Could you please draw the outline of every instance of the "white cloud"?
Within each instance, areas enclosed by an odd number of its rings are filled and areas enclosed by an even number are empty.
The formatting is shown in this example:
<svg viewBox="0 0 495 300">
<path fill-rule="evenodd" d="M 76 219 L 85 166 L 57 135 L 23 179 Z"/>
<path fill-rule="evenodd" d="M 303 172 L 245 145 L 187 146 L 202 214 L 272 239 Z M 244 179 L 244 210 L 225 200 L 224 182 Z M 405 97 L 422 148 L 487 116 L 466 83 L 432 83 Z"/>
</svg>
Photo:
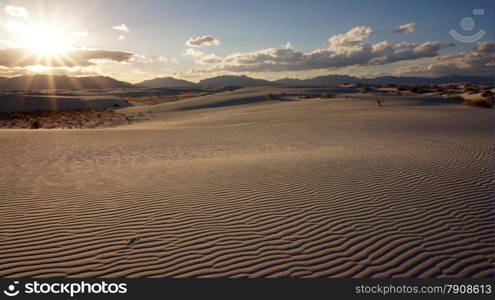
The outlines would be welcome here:
<svg viewBox="0 0 495 300">
<path fill-rule="evenodd" d="M 168 58 L 163 56 L 159 56 L 158 59 L 160 62 L 173 64 L 177 64 L 178 62 L 179 61 L 173 58 Z"/>
<path fill-rule="evenodd" d="M 290 42 L 287 42 L 286 44 L 281 47 L 284 49 L 294 49 L 294 48 Z"/>
<path fill-rule="evenodd" d="M 198 47 L 211 46 L 215 46 L 220 45 L 220 41 L 216 38 L 215 37 L 206 35 L 207 36 L 203 36 L 195 38 L 191 38 L 186 42 L 186 46 L 191 47 Z"/>
<path fill-rule="evenodd" d="M 202 51 L 197 50 L 193 48 L 187 48 L 184 54 L 186 56 L 190 56 L 195 57 L 197 58 L 196 63 L 199 64 L 205 65 L 212 64 L 218 64 L 223 62 L 222 58 L 212 53 L 206 53 Z"/>
<path fill-rule="evenodd" d="M 153 63 L 153 59 L 147 55 L 141 54 L 134 54 L 132 58 L 128 61 L 132 62 L 145 64 L 149 64 Z"/>
<path fill-rule="evenodd" d="M 295 50 L 290 44 L 279 48 L 272 48 L 246 53 L 234 53 L 223 58 L 192 49 L 187 49 L 185 54 L 200 58 L 196 63 L 214 65 L 215 70 L 235 72 L 275 72 L 298 71 L 325 69 L 337 69 L 352 66 L 382 65 L 400 61 L 412 60 L 420 58 L 437 56 L 439 51 L 444 46 L 439 42 L 426 42 L 421 44 L 404 42 L 391 42 L 385 41 L 373 44 L 365 42 L 373 32 L 371 28 L 363 26 L 358 26 L 343 34 L 334 35 L 328 39 L 329 44 L 327 48 L 314 50 L 306 53 Z M 211 68 L 204 71 L 211 71 Z"/>
<path fill-rule="evenodd" d="M 125 32 L 130 32 L 130 31 L 127 25 L 123 24 L 119 24 L 121 25 L 116 25 L 112 27 L 112 29 Z"/>
<path fill-rule="evenodd" d="M 124 35 L 120 35 L 116 38 L 119 40 L 122 40 L 120 41 L 126 40 L 126 37 Z"/>
<path fill-rule="evenodd" d="M 426 76 L 433 77 L 457 74 L 458 75 L 467 75 L 490 76 L 492 77 L 495 72 L 495 42 L 480 42 L 474 46 L 472 50 L 468 52 L 464 52 L 453 54 L 441 55 L 434 58 L 432 62 L 421 65 L 410 65 L 397 68 L 391 72 L 395 75 L 410 76 Z"/>
<path fill-rule="evenodd" d="M 185 51 L 184 55 L 187 56 L 198 57 L 202 57 L 206 55 L 207 54 L 203 52 L 192 48 L 187 48 Z"/>
<path fill-rule="evenodd" d="M 11 5 L 7 5 L 5 8 L 6 13 L 16 17 L 25 17 L 29 16 L 29 14 L 28 10 L 23 7 L 19 7 Z"/>
<path fill-rule="evenodd" d="M 395 28 L 393 32 L 400 33 L 404 34 L 411 33 L 415 32 L 415 24 L 413 23 L 409 23 L 407 24 L 401 25 Z"/>
<path fill-rule="evenodd" d="M 334 35 L 328 39 L 330 47 L 328 48 L 332 51 L 339 52 L 347 52 L 360 50 L 362 46 L 362 42 L 367 39 L 374 32 L 371 28 L 364 26 L 357 26 L 348 31 L 347 33 L 343 34 Z"/>
</svg>

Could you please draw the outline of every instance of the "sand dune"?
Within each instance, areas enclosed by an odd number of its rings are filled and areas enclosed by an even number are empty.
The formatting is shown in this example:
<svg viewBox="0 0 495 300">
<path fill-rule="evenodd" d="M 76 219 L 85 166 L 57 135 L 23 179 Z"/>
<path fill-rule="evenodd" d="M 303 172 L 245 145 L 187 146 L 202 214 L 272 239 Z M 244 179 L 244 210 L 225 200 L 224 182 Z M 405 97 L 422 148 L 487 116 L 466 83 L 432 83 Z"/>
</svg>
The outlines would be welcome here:
<svg viewBox="0 0 495 300">
<path fill-rule="evenodd" d="M 491 110 L 460 106 L 460 102 L 422 97 L 423 106 L 417 106 L 418 97 L 383 96 L 384 107 L 377 107 L 374 95 L 353 94 L 346 98 L 296 100 L 298 94 L 322 92 L 318 89 L 291 89 L 263 87 L 244 89 L 148 107 L 128 107 L 121 112 L 151 111 L 153 121 L 114 128 L 87 130 L 0 130 L 0 158 L 2 162 L 0 197 L 0 277 L 88 277 L 286 277 L 489 277 L 494 275 L 494 231 L 493 115 Z M 283 95 L 274 100 L 265 97 L 269 92 Z"/>
</svg>

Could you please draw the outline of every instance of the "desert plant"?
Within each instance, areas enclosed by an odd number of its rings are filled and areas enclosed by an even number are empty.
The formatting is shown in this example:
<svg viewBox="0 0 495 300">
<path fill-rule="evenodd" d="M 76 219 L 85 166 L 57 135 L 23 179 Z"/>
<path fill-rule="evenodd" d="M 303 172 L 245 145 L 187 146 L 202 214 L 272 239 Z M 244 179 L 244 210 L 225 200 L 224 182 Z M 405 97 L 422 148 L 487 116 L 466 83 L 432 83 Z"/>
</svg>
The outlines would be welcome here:
<svg viewBox="0 0 495 300">
<path fill-rule="evenodd" d="M 486 108 L 492 108 L 493 106 L 493 99 L 487 99 L 485 100 L 466 100 L 464 103 L 465 106 L 477 107 Z"/>
<path fill-rule="evenodd" d="M 38 119 L 34 119 L 36 120 L 32 120 L 30 126 L 31 129 L 39 129 L 41 126 L 40 120 Z"/>
<path fill-rule="evenodd" d="M 453 99 L 463 99 L 462 96 L 458 95 L 455 91 L 449 91 L 444 94 L 446 98 Z"/>
<path fill-rule="evenodd" d="M 415 86 L 411 88 L 411 92 L 416 93 L 423 93 L 424 91 L 423 87 L 418 85 L 416 86 Z"/>
<path fill-rule="evenodd" d="M 494 93 L 490 91 L 484 91 L 481 95 L 481 97 L 493 97 L 494 95 Z"/>
<path fill-rule="evenodd" d="M 270 93 L 264 97 L 269 100 L 275 99 L 275 95 L 272 93 Z"/>
<path fill-rule="evenodd" d="M 324 93 L 320 95 L 320 98 L 324 99 L 333 98 L 333 95 L 330 93 Z"/>
<path fill-rule="evenodd" d="M 469 84 L 465 84 L 463 88 L 464 92 L 467 92 L 472 91 L 475 89 Z"/>
<path fill-rule="evenodd" d="M 316 98 L 320 97 L 320 95 L 314 94 L 301 94 L 297 97 L 300 99 L 309 99 Z"/>
<path fill-rule="evenodd" d="M 382 99 L 381 101 L 381 99 L 377 97 L 376 99 L 377 101 L 377 105 L 378 107 L 382 107 L 383 101 Z"/>
<path fill-rule="evenodd" d="M 363 94 L 367 93 L 371 90 L 367 87 L 362 87 L 364 88 L 360 88 L 360 93 Z"/>
</svg>

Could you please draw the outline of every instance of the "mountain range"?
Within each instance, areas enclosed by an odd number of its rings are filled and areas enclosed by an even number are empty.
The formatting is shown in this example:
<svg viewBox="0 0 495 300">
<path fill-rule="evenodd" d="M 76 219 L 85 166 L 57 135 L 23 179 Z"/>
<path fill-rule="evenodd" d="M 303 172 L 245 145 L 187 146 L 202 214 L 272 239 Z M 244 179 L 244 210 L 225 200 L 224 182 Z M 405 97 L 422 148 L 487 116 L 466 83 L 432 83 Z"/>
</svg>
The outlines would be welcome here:
<svg viewBox="0 0 495 300">
<path fill-rule="evenodd" d="M 30 76 L 6 77 L 0 77 L 0 90 L 31 90 L 66 89 L 70 90 L 91 89 L 130 88 L 142 87 L 143 88 L 212 88 L 235 87 L 247 87 L 273 85 L 306 86 L 334 86 L 346 83 L 358 83 L 374 85 L 394 84 L 401 85 L 435 84 L 456 83 L 481 83 L 494 84 L 494 77 L 466 76 L 455 75 L 432 78 L 414 77 L 404 77 L 386 76 L 371 78 L 362 78 L 345 75 L 332 75 L 320 76 L 309 79 L 292 79 L 288 78 L 271 81 L 252 78 L 245 75 L 237 76 L 219 76 L 202 80 L 197 83 L 170 77 L 148 80 L 135 84 L 130 83 L 103 76 L 75 77 L 61 75 L 28 75 Z"/>
<path fill-rule="evenodd" d="M 348 83 L 358 83 L 374 85 L 383 85 L 387 84 L 404 85 L 435 84 L 458 83 L 458 82 L 467 83 L 481 83 L 494 84 L 494 78 L 490 77 L 453 75 L 433 78 L 415 77 L 404 77 L 386 76 L 371 78 L 361 78 L 353 76 L 343 75 L 332 75 L 320 76 L 309 79 L 293 79 L 287 78 L 272 81 L 252 78 L 245 75 L 235 76 L 230 75 L 228 76 L 219 76 L 201 80 L 197 84 L 189 81 L 175 79 L 170 77 L 166 78 L 160 78 L 136 84 L 139 86 L 146 86 L 148 82 L 153 82 L 153 86 L 147 86 L 156 88 L 185 87 L 219 88 L 224 87 L 247 87 L 273 85 L 306 86 L 333 86 Z"/>
<path fill-rule="evenodd" d="M 171 77 L 167 77 L 163 78 L 157 78 L 149 80 L 146 80 L 142 82 L 136 84 L 136 86 L 148 88 L 199 88 L 200 86 L 199 84 L 184 80 L 178 79 Z"/>
<path fill-rule="evenodd" d="M 100 76 L 76 77 L 61 75 L 28 75 L 30 76 L 6 77 L 0 77 L 0 90 L 45 90 L 66 89 L 70 90 L 93 89 L 122 88 L 129 88 L 134 87 L 132 84 L 114 79 L 110 77 Z"/>
</svg>

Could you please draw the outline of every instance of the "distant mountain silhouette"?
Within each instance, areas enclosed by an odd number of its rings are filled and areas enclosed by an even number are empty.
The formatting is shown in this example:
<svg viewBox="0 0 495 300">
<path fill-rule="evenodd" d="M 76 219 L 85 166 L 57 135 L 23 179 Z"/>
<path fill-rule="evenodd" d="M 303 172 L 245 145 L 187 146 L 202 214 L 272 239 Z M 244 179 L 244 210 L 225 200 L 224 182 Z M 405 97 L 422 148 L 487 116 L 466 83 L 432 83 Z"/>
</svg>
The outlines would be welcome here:
<svg viewBox="0 0 495 300">
<path fill-rule="evenodd" d="M 267 80 L 260 79 L 256 79 L 249 77 L 245 75 L 239 76 L 221 76 L 205 79 L 200 81 L 198 85 L 205 87 L 247 87 L 269 85 L 273 85 L 274 83 Z"/>
<path fill-rule="evenodd" d="M 273 81 L 252 78 L 244 75 L 240 76 L 221 76 L 200 80 L 199 85 L 205 87 L 246 87 L 272 85 L 305 86 L 334 86 L 346 83 L 358 83 L 376 85 L 378 84 L 383 85 L 387 84 L 406 85 L 428 84 L 463 83 L 494 83 L 494 77 L 469 76 L 453 75 L 434 78 L 412 77 L 405 77 L 385 76 L 373 78 L 361 78 L 353 76 L 343 75 L 332 75 L 320 76 L 309 79 L 294 79 L 286 78 Z"/>
<path fill-rule="evenodd" d="M 0 90 L 47 90 L 54 89 L 61 90 L 65 89 L 70 90 L 95 89 L 122 88 L 144 87 L 151 88 L 202 88 L 237 87 L 248 87 L 272 85 L 301 86 L 334 86 L 346 83 L 358 83 L 374 85 L 384 85 L 388 84 L 403 85 L 434 84 L 457 83 L 481 83 L 494 84 L 494 77 L 469 76 L 453 75 L 434 78 L 385 76 L 373 78 L 362 78 L 345 75 L 332 75 L 320 76 L 309 79 L 292 79 L 286 78 L 273 81 L 252 78 L 245 75 L 237 76 L 220 76 L 201 80 L 198 84 L 184 80 L 172 78 L 173 77 L 160 78 L 144 81 L 135 85 L 108 77 L 102 76 L 76 77 L 61 75 L 57 76 L 47 75 L 29 75 L 31 76 L 5 77 L 0 77 Z"/>
<path fill-rule="evenodd" d="M 491 77 L 469 76 L 453 75 L 434 78 L 412 77 L 404 77 L 386 76 L 371 78 L 362 78 L 344 75 L 328 75 L 324 76 L 321 76 L 310 79 L 301 80 L 297 79 L 282 79 L 274 81 L 276 83 L 286 85 L 313 86 L 332 85 L 338 85 L 346 83 L 378 84 L 384 85 L 385 84 L 407 85 L 424 84 L 440 84 L 461 82 L 464 83 L 489 83 L 493 84 L 495 78 Z"/>
<path fill-rule="evenodd" d="M 61 75 L 30 75 L 28 76 L 21 76 L 9 78 L 7 77 L 0 77 L 0 90 L 41 90 L 66 89 L 70 90 L 93 89 L 122 88 L 127 88 L 134 87 L 132 84 L 114 79 L 110 77 L 100 76 L 76 77 Z"/>
<path fill-rule="evenodd" d="M 142 82 L 136 84 L 136 86 L 150 88 L 192 88 L 199 87 L 199 85 L 195 83 L 189 81 L 178 79 L 176 79 L 172 77 L 168 77 L 164 78 L 157 78 L 149 80 L 146 80 Z"/>
</svg>

